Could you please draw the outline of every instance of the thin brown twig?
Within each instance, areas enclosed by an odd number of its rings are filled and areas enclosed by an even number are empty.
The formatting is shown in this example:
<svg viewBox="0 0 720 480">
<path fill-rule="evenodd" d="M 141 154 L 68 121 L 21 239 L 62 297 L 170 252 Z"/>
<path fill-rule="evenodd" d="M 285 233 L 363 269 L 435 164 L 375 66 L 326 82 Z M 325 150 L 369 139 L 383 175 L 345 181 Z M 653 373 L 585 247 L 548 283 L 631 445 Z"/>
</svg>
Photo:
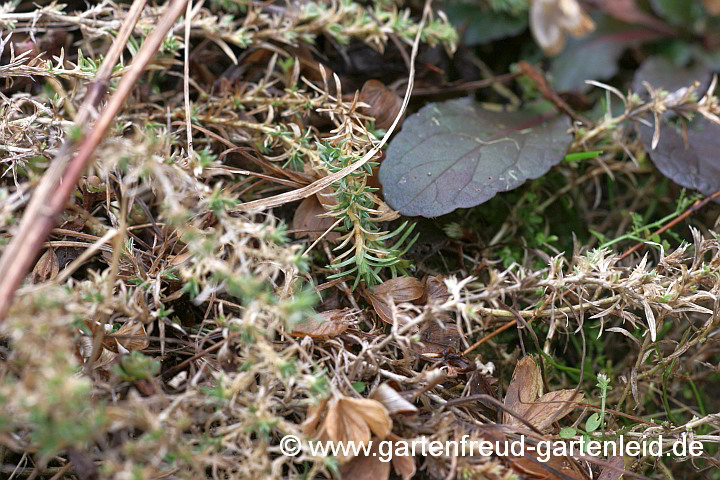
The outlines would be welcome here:
<svg viewBox="0 0 720 480">
<path fill-rule="evenodd" d="M 59 213 L 47 207 L 52 197 L 56 193 L 66 167 L 72 157 L 73 143 L 72 138 L 65 142 L 35 191 L 22 219 L 19 229 L 6 249 L 0 259 L 0 271 L 5 272 L 0 282 L 0 321 L 2 321 L 10 306 L 13 294 L 20 284 L 36 254 L 54 224 L 54 217 Z M 82 128 L 90 121 L 106 92 L 108 83 L 114 68 L 123 51 L 147 0 L 135 0 L 115 40 L 111 46 L 93 81 L 89 86 L 83 103 L 75 119 L 77 126 Z"/>
<path fill-rule="evenodd" d="M 443 93 L 459 93 L 468 92 L 489 87 L 495 84 L 506 83 L 521 75 L 518 73 L 507 73 L 490 78 L 468 82 L 452 83 L 444 85 L 431 87 L 419 87 L 413 90 L 413 96 L 426 96 L 435 95 Z"/>
<path fill-rule="evenodd" d="M 556 107 L 574 120 L 583 124 L 588 128 L 593 128 L 594 124 L 591 120 L 573 110 L 550 86 L 544 74 L 528 62 L 524 61 L 519 61 L 517 66 L 522 73 L 527 76 L 535 82 L 542 95 Z"/>
<path fill-rule="evenodd" d="M 191 363 L 201 358 L 210 353 L 214 352 L 220 348 L 226 343 L 227 339 L 223 339 L 223 340 L 202 351 L 178 364 L 167 370 L 160 375 L 163 377 L 167 377 L 175 374 L 183 370 L 187 366 Z"/>
<path fill-rule="evenodd" d="M 191 0 L 187 1 L 184 35 L 185 39 L 184 54 L 183 90 L 184 96 L 185 116 L 187 143 L 187 147 L 188 157 L 192 159 L 194 155 L 193 146 L 193 141 L 191 123 L 191 108 L 189 92 L 189 79 L 190 75 L 189 70 L 189 54 L 191 45 L 190 40 L 191 22 L 193 10 L 193 2 Z"/>
<path fill-rule="evenodd" d="M 519 323 L 515 319 L 508 322 L 502 326 L 473 344 L 464 351 L 462 355 L 466 355 L 470 353 L 478 347 L 489 340 L 501 333 L 516 325 Z M 532 322 L 535 318 L 531 318 L 528 320 L 528 324 Z"/>
<path fill-rule="evenodd" d="M 95 124 L 80 146 L 76 155 L 65 170 L 65 165 L 71 157 L 73 142 L 66 142 L 39 186 L 24 216 L 19 229 L 0 260 L 0 269 L 4 274 L 0 281 L 0 322 L 4 319 L 11 304 L 13 295 L 25 276 L 42 243 L 56 223 L 56 217 L 64 208 L 72 190 L 81 176 L 92 160 L 92 155 L 99 144 L 139 78 L 160 47 L 167 33 L 184 10 L 187 0 L 172 0 L 163 17 L 143 45 Z M 90 119 L 90 112 L 96 109 L 107 87 L 107 81 L 141 11 L 145 4 L 145 0 L 135 0 L 123 27 L 98 73 L 98 78 L 91 88 L 78 116 L 78 125 L 85 125 Z"/>
<path fill-rule="evenodd" d="M 682 214 L 654 232 L 653 235 L 659 235 L 663 233 L 686 219 L 695 212 L 702 208 L 713 200 L 720 197 L 720 190 L 702 200 L 697 201 Z M 620 257 L 620 259 L 624 259 L 645 245 L 645 242 L 639 242 L 623 253 Z"/>
</svg>

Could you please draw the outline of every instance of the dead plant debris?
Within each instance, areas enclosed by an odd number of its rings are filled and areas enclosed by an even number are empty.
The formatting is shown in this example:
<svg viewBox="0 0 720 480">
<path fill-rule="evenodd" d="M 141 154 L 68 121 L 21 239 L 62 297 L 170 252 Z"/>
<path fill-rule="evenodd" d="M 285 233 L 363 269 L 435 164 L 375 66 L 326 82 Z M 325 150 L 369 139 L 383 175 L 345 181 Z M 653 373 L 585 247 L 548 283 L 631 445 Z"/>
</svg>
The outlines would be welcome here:
<svg viewBox="0 0 720 480">
<path fill-rule="evenodd" d="M 5 1 L 0 10 L 0 478 L 107 480 L 303 478 L 388 479 L 720 479 L 720 255 L 717 151 L 720 6 L 717 1 L 464 0 L 290 1 L 199 0 L 69 1 Z M 522 439 L 529 446 L 620 440 L 700 443 L 700 455 L 591 454 L 588 450 L 508 453 L 500 444 Z M 405 444 L 423 448 L 464 439 L 494 444 L 486 456 L 444 449 L 440 454 L 390 455 Z M 317 442 L 359 442 L 367 451 L 318 456 L 311 447 Z M 281 440 L 292 434 L 298 441 L 295 455 L 282 455 Z"/>
</svg>

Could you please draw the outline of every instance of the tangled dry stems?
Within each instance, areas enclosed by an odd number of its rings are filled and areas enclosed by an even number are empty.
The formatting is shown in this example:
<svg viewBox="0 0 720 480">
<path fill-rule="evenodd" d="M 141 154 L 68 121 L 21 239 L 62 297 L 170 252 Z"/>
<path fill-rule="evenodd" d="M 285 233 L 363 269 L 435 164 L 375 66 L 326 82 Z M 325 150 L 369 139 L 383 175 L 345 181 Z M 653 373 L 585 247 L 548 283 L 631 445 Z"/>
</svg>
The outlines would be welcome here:
<svg viewBox="0 0 720 480">
<path fill-rule="evenodd" d="M 281 12 L 255 5 L 246 16 L 229 19 L 200 7 L 191 21 L 192 40 L 219 46 L 212 54 L 236 56 L 228 45 L 266 47 L 270 53 L 243 81 L 217 89 L 192 75 L 194 156 L 188 156 L 184 133 L 187 120 L 180 90 L 138 87 L 95 156 L 95 163 L 48 244 L 77 257 L 79 247 L 94 257 L 90 269 L 78 264 L 73 276 L 22 288 L 2 331 L 0 455 L 18 474 L 55 473 L 72 461 L 76 470 L 87 457 L 104 478 L 247 478 L 330 475 L 339 467 L 333 459 L 311 457 L 306 448 L 297 458 L 279 455 L 278 439 L 289 433 L 310 440 L 302 426 L 310 409 L 331 395 L 362 397 L 388 380 L 422 409 L 414 416 L 395 416 L 393 432 L 403 438 L 455 439 L 467 432 L 477 436 L 498 422 L 492 411 L 460 398 L 469 393 L 465 378 L 451 367 L 435 364 L 416 352 L 423 332 L 439 322 L 456 330 L 464 348 L 510 319 L 516 322 L 522 346 L 511 351 L 490 340 L 477 358 L 486 374 L 509 373 L 522 350 L 545 353 L 547 387 L 580 389 L 596 400 L 594 361 L 574 358 L 578 366 L 561 361 L 576 335 L 584 346 L 597 341 L 623 355 L 612 359 L 614 388 L 606 397 L 611 419 L 604 434 L 674 438 L 686 431 L 710 445 L 720 442 L 718 414 L 684 404 L 682 384 L 712 385 L 718 374 L 716 336 L 720 326 L 720 246 L 713 231 L 692 229 L 693 242 L 629 265 L 608 249 L 578 248 L 571 258 L 528 255 L 525 262 L 502 268 L 492 263 L 479 273 L 447 277 L 447 301 L 392 306 L 396 322 L 387 327 L 341 282 L 332 283 L 347 300 L 316 294 L 310 286 L 336 272 L 325 265 L 357 255 L 358 238 L 381 236 L 354 223 L 340 252 L 306 251 L 306 244 L 289 241 L 282 210 L 249 213 L 238 208 L 240 201 L 269 197 L 284 188 L 302 186 L 330 173 L 323 149 L 336 148 L 349 158 L 360 158 L 377 143 L 355 99 L 344 99 L 341 86 L 327 74 L 313 80 L 306 75 L 295 45 L 323 32 L 341 43 L 352 37 L 382 49 L 392 34 L 407 42 L 417 33 L 417 25 L 394 6 L 370 13 L 357 3 L 345 2 Z M 67 52 L 52 60 L 21 53 L 0 68 L 4 78 L 55 78 L 64 81 L 53 93 L 4 95 L 0 128 L 4 184 L 0 189 L 0 239 L 8 241 L 43 169 L 72 130 L 68 105 L 84 95 L 98 59 L 69 61 Z M 82 50 L 98 56 L 122 21 L 123 9 L 104 1 L 84 12 L 69 14 L 53 4 L 29 14 L 0 13 L 0 22 L 20 32 L 75 27 L 83 34 Z M 351 329 L 332 339 L 295 338 L 287 333 L 317 305 L 324 309 L 343 301 L 351 303 Z M 494 458 L 426 457 L 421 465 L 433 479 L 456 474 L 509 479 L 516 471 Z M 183 45 L 181 22 L 149 68 L 148 78 L 170 82 Z M 608 155 L 596 159 L 595 173 L 567 185 L 574 191 L 609 170 L 631 184 L 638 167 Z M 128 342 L 138 336 L 116 334 L 120 326 L 142 324 L 151 343 L 140 356 Z M 442 18 L 433 21 L 422 40 L 452 47 L 454 40 Z M 134 33 L 142 39 L 165 7 L 145 8 Z M 562 423 L 577 425 L 599 405 L 591 400 Z M 373 194 L 371 210 L 378 225 L 389 219 L 383 200 Z M 588 143 L 621 122 L 608 120 L 582 138 Z M 561 372 L 577 367 L 575 385 Z M 690 414 L 691 420 L 677 422 L 670 412 Z M 656 97 L 642 112 L 659 110 Z M 637 459 L 636 469 L 656 459 Z M 369 173 L 356 179 L 364 187 Z M 634 194 L 626 202 L 638 206 Z"/>
</svg>

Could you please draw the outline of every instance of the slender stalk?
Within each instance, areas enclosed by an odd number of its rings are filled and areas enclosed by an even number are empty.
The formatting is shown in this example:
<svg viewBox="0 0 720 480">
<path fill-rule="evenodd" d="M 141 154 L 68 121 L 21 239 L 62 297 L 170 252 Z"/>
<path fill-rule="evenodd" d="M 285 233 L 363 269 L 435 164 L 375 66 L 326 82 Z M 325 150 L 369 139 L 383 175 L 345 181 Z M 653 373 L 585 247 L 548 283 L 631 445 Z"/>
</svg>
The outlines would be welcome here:
<svg viewBox="0 0 720 480">
<path fill-rule="evenodd" d="M 13 295 L 27 273 L 42 244 L 55 224 L 57 216 L 62 212 L 75 185 L 92 160 L 92 155 L 102 140 L 135 84 L 163 42 L 167 33 L 184 10 L 187 0 L 172 0 L 164 16 L 144 43 L 126 74 L 89 133 L 83 140 L 76 155 L 72 159 L 73 140 L 66 143 L 53 161 L 53 165 L 44 176 L 24 216 L 19 229 L 0 260 L 0 269 L 3 273 L 0 283 L 0 322 L 5 318 L 11 304 Z M 119 35 L 116 39 L 98 73 L 97 79 L 92 85 L 78 115 L 77 125 L 82 126 L 89 121 L 105 93 L 110 75 L 145 4 L 145 0 L 136 0 L 133 4 Z"/>
</svg>

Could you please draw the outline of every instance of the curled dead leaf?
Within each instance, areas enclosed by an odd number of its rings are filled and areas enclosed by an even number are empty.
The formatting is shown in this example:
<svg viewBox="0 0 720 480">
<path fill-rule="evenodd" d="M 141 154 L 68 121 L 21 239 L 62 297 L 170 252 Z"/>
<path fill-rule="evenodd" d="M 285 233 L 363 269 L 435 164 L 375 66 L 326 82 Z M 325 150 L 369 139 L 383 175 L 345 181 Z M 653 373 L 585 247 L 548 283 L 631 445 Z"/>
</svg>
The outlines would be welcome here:
<svg viewBox="0 0 720 480">
<path fill-rule="evenodd" d="M 370 396 L 370 398 L 379 402 L 382 403 L 391 415 L 398 414 L 411 414 L 417 412 L 417 408 L 396 390 L 387 383 L 383 383 L 374 390 Z"/>
<path fill-rule="evenodd" d="M 559 420 L 569 414 L 575 407 L 575 403 L 584 400 L 584 394 L 571 389 L 564 389 L 546 393 L 535 402 L 527 407 L 522 414 L 525 419 L 538 429 L 542 431 L 548 429 L 552 423 Z"/>
<path fill-rule="evenodd" d="M 370 116 L 375 118 L 375 127 L 386 130 L 391 126 L 395 118 L 402 109 L 402 99 L 378 80 L 367 80 L 362 88 L 358 100 L 371 106 L 359 108 L 360 113 Z"/>
<path fill-rule="evenodd" d="M 387 410 L 382 403 L 372 399 L 357 399 L 349 397 L 337 396 L 330 402 L 328 413 L 324 425 L 330 440 L 336 442 L 344 442 L 353 441 L 357 443 L 367 443 L 371 437 L 371 432 L 381 439 L 386 438 L 392 428 L 392 421 Z"/>
<path fill-rule="evenodd" d="M 393 318 L 391 305 L 391 301 L 395 304 L 409 302 L 421 298 L 425 292 L 424 284 L 420 281 L 412 277 L 397 277 L 366 291 L 367 297 L 382 320 L 390 324 L 393 324 Z"/>
<path fill-rule="evenodd" d="M 321 216 L 327 213 L 317 196 L 313 195 L 304 199 L 300 204 L 295 212 L 292 225 L 294 230 L 296 230 L 295 236 L 298 238 L 307 237 L 311 241 L 315 241 L 329 229 L 336 221 L 333 217 Z M 332 231 L 323 237 L 334 244 L 342 234 L 338 232 Z"/>
<path fill-rule="evenodd" d="M 583 36 L 593 31 L 595 27 L 594 22 L 583 10 L 576 0 L 534 0 L 530 10 L 530 28 L 534 38 L 547 55 L 557 55 L 564 49 L 567 33 L 577 37 Z"/>
<path fill-rule="evenodd" d="M 345 441 L 366 442 L 370 440 L 371 433 L 381 439 L 387 437 L 392 428 L 392 421 L 386 408 L 379 401 L 372 399 L 359 399 L 337 395 L 325 399 L 318 403 L 309 407 L 307 417 L 303 425 L 304 432 L 308 435 L 313 435 L 335 442 Z M 317 427 L 322 421 L 322 425 L 319 430 Z"/>
<path fill-rule="evenodd" d="M 520 358 L 516 366 L 509 386 L 505 397 L 504 406 L 520 414 L 528 404 L 535 401 L 540 395 L 542 391 L 542 380 L 541 373 L 534 359 L 529 356 Z M 513 425 L 523 425 L 515 417 L 506 412 L 503 414 L 503 423 Z"/>
<path fill-rule="evenodd" d="M 363 455 L 355 457 L 346 463 L 340 466 L 341 479 L 345 480 L 388 480 L 390 473 L 390 467 L 391 463 L 381 460 L 384 456 L 380 449 L 380 442 L 374 442 L 368 456 Z M 393 455 L 393 465 L 395 460 Z"/>
<path fill-rule="evenodd" d="M 410 455 L 393 455 L 392 460 L 393 468 L 398 475 L 402 477 L 403 480 L 409 480 L 414 477 L 416 470 L 416 466 L 414 458 Z M 390 434 L 389 439 L 394 442 L 405 441 L 405 440 L 393 434 Z"/>
<path fill-rule="evenodd" d="M 435 358 L 439 358 L 446 350 L 455 352 L 461 349 L 462 342 L 461 337 L 455 326 L 450 324 L 451 320 L 449 316 L 437 319 L 441 322 L 433 321 L 421 332 L 421 339 L 422 345 L 415 344 L 414 347 L 417 352 L 428 357 Z"/>
<path fill-rule="evenodd" d="M 575 407 L 575 402 L 582 401 L 584 397 L 583 393 L 568 389 L 549 392 L 541 396 L 542 388 L 542 379 L 540 370 L 532 356 L 526 356 L 519 360 L 506 394 L 504 405 L 539 430 L 545 430 L 554 422 L 559 420 L 569 414 Z M 503 421 L 506 425 L 524 426 L 524 422 L 505 411 Z"/>
<path fill-rule="evenodd" d="M 353 441 L 357 445 L 366 445 L 374 436 L 376 440 L 382 440 L 388 436 L 392 429 L 392 419 L 383 404 L 376 400 L 370 399 L 359 399 L 336 395 L 331 398 L 309 409 L 307 418 L 303 426 L 304 431 L 309 435 L 314 435 L 322 441 L 341 442 L 346 445 Z M 339 456 L 339 460 L 346 461 L 351 458 Z M 322 419 L 322 425 L 318 431 L 317 426 Z"/>
<path fill-rule="evenodd" d="M 126 323 L 110 336 L 106 336 L 103 340 L 102 345 L 107 349 L 116 353 L 123 350 L 132 351 L 145 350 L 149 345 L 149 340 L 143 323 L 131 321 Z"/>
<path fill-rule="evenodd" d="M 31 276 L 32 283 L 41 283 L 56 278 L 59 272 L 59 264 L 57 256 L 53 248 L 49 248 L 45 252 L 39 259 L 32 271 Z"/>
<path fill-rule="evenodd" d="M 340 335 L 348 329 L 350 322 L 350 315 L 351 309 L 340 309 L 330 310 L 318 313 L 314 316 L 308 317 L 295 325 L 290 335 L 295 336 L 308 336 L 314 338 L 332 338 Z"/>
<path fill-rule="evenodd" d="M 391 464 L 396 473 L 404 480 L 410 480 L 416 474 L 416 467 L 414 458 L 410 455 L 395 455 L 396 447 L 395 442 L 406 442 L 402 438 L 391 433 L 382 449 L 379 441 L 374 443 L 371 450 L 369 456 L 359 456 L 344 464 L 340 468 L 343 480 L 385 480 L 389 477 Z M 391 463 L 385 461 L 392 452 Z"/>
<path fill-rule="evenodd" d="M 425 281 L 426 285 L 426 293 L 427 303 L 436 303 L 441 304 L 446 302 L 451 296 L 445 284 L 445 276 L 428 276 Z"/>
<path fill-rule="evenodd" d="M 316 404 L 311 405 L 308 409 L 306 420 L 302 423 L 302 428 L 306 435 L 312 435 L 316 432 L 318 424 L 325 414 L 327 405 L 330 399 L 329 396 Z"/>
</svg>

